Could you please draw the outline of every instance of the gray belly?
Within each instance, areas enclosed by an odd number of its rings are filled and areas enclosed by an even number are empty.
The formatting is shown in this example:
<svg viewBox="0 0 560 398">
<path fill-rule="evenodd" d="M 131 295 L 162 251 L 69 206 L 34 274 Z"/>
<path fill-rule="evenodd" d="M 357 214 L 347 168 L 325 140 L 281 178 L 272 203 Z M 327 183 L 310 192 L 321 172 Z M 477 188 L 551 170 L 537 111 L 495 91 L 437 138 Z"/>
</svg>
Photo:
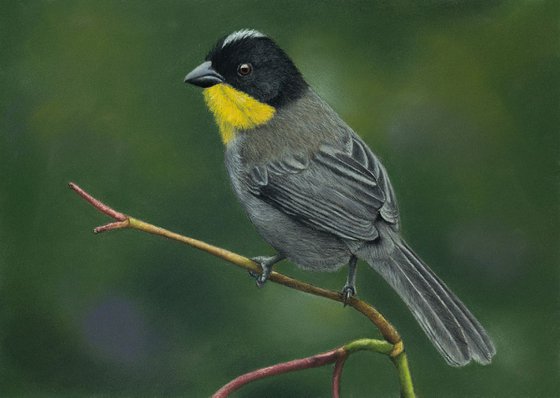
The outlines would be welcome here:
<svg viewBox="0 0 560 398">
<path fill-rule="evenodd" d="M 351 254 L 345 243 L 335 236 L 309 228 L 286 215 L 275 208 L 248 193 L 249 194 L 238 194 L 250 219 L 261 236 L 280 253 L 302 268 L 319 271 L 333 271 L 348 263 Z"/>
<path fill-rule="evenodd" d="M 281 254 L 285 255 L 288 259 L 302 268 L 314 271 L 334 271 L 347 264 L 351 256 L 351 252 L 344 241 L 333 235 L 310 228 L 306 226 L 250 193 L 244 183 L 244 170 L 231 147 L 226 153 L 226 165 L 234 190 L 250 219 L 262 237 Z"/>
</svg>

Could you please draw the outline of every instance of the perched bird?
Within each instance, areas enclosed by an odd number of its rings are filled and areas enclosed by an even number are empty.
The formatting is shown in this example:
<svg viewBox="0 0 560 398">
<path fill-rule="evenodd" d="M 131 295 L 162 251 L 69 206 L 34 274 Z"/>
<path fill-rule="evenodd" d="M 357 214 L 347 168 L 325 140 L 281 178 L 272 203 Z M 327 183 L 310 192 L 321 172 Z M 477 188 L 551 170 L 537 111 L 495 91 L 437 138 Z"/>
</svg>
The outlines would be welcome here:
<svg viewBox="0 0 560 398">
<path fill-rule="evenodd" d="M 287 54 L 270 38 L 255 30 L 240 30 L 220 39 L 207 56 L 205 61 L 185 76 L 185 82 L 202 87 L 207 106 L 214 115 L 225 146 L 225 163 L 235 192 L 253 224 L 265 240 L 277 250 L 277 256 L 255 258 L 262 268 L 262 274 L 257 277 L 257 285 L 263 286 L 270 274 L 273 265 L 285 257 L 304 269 L 315 271 L 334 271 L 348 264 L 348 276 L 342 292 L 346 300 L 356 293 L 356 259 L 363 259 L 384 278 L 399 294 L 434 345 L 451 366 L 464 366 L 472 360 L 488 365 L 496 351 L 493 343 L 482 326 L 465 306 L 410 248 L 399 234 L 399 214 L 394 192 L 385 168 L 366 144 L 308 84 Z"/>
</svg>

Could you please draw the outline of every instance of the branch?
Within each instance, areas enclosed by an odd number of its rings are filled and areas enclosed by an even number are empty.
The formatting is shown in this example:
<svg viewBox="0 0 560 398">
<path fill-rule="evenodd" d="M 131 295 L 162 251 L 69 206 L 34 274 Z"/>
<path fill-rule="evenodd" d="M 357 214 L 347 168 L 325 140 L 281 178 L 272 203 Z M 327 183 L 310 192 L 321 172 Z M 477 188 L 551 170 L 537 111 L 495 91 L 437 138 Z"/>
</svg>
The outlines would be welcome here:
<svg viewBox="0 0 560 398">
<path fill-rule="evenodd" d="M 388 355 L 393 349 L 393 345 L 385 341 L 370 339 L 360 339 L 352 342 L 344 346 L 319 354 L 304 358 L 278 364 L 256 370 L 240 376 L 225 385 L 214 394 L 211 398 L 226 398 L 233 392 L 253 381 L 276 375 L 299 370 L 323 366 L 328 364 L 335 363 L 333 374 L 332 390 L 333 398 L 339 398 L 340 386 L 340 382 L 343 366 L 348 356 L 354 352 L 367 350 Z"/>
<path fill-rule="evenodd" d="M 317 367 L 324 366 L 336 361 L 346 353 L 341 347 L 324 353 L 315 355 L 308 357 L 277 364 L 247 373 L 236 378 L 219 389 L 211 398 L 223 398 L 227 397 L 233 392 L 239 389 L 245 385 L 253 381 L 289 372 Z"/>
<path fill-rule="evenodd" d="M 261 269 L 253 260 L 222 248 L 211 245 L 205 242 L 175 233 L 124 214 L 113 209 L 92 196 L 74 183 L 70 182 L 69 187 L 99 211 L 114 219 L 115 221 L 95 228 L 93 233 L 100 233 L 117 229 L 134 229 L 178 241 L 223 259 L 246 270 L 256 273 L 261 273 Z M 363 301 L 351 296 L 345 303 L 367 317 L 378 329 L 387 342 L 392 346 L 388 354 L 392 359 L 399 372 L 399 376 L 401 383 L 401 392 L 404 397 L 415 397 L 406 356 L 401 338 L 397 331 L 376 308 Z M 269 277 L 270 281 L 304 292 L 339 302 L 344 304 L 344 299 L 341 293 L 314 286 L 273 271 Z M 336 370 L 333 379 L 333 385 L 340 381 L 340 373 L 337 377 Z M 343 362 L 338 366 L 341 370 Z"/>
<path fill-rule="evenodd" d="M 348 352 L 344 350 L 344 355 L 340 355 L 337 359 L 333 370 L 332 385 L 332 394 L 333 398 L 340 398 L 340 386 L 342 374 L 343 367 L 348 356 Z"/>
</svg>

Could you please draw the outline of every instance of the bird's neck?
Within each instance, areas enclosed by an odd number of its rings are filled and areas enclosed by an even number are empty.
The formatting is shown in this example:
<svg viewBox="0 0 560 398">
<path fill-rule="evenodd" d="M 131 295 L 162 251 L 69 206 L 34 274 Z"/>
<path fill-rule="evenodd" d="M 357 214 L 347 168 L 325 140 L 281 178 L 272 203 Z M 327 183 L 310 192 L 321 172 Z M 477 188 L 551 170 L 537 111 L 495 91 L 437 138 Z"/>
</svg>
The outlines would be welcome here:
<svg viewBox="0 0 560 398">
<path fill-rule="evenodd" d="M 226 144 L 234 138 L 237 130 L 248 130 L 265 124 L 272 119 L 276 112 L 275 108 L 259 101 L 245 93 L 238 90 L 226 84 L 218 84 L 204 90 L 203 92 L 206 103 L 208 107 L 213 114 L 220 131 L 222 141 Z"/>
</svg>

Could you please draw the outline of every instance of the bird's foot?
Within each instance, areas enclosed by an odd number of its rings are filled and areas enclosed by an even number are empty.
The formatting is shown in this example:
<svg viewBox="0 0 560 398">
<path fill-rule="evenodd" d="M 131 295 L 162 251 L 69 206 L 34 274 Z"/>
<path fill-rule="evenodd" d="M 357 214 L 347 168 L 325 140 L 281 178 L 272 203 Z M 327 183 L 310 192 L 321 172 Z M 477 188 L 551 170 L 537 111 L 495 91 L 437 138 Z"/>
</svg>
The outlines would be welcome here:
<svg viewBox="0 0 560 398">
<path fill-rule="evenodd" d="M 347 280 L 342 290 L 341 295 L 343 300 L 344 308 L 349 304 L 350 298 L 356 295 L 357 291 L 355 286 L 356 282 L 357 257 L 353 255 L 350 259 L 348 265 L 348 273 Z"/>
<path fill-rule="evenodd" d="M 259 256 L 250 259 L 260 265 L 262 271 L 260 274 L 253 271 L 249 271 L 249 274 L 256 279 L 256 285 L 260 288 L 262 288 L 268 279 L 272 271 L 272 265 L 279 261 L 278 256 L 267 257 L 265 256 Z"/>
<path fill-rule="evenodd" d="M 357 292 L 355 286 L 351 285 L 345 285 L 342 290 L 341 293 L 343 300 L 344 307 L 345 306 L 347 306 L 351 297 L 355 296 Z"/>
</svg>

